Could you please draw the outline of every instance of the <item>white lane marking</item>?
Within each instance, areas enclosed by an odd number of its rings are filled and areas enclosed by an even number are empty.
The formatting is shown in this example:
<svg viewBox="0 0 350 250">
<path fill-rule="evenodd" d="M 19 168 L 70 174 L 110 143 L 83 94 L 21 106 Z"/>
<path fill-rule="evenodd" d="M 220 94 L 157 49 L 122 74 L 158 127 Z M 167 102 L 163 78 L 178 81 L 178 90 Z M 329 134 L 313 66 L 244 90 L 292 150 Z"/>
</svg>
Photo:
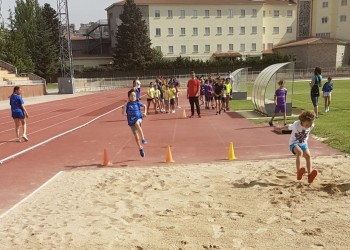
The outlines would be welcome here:
<svg viewBox="0 0 350 250">
<path fill-rule="evenodd" d="M 43 145 L 51 141 L 70 133 L 82 128 L 103 117 L 123 107 L 123 105 L 122 105 L 118 107 L 93 119 L 87 122 L 86 123 L 72 129 L 57 135 L 46 140 L 33 146 L 26 149 L 15 154 L 9 156 L 5 158 L 0 160 L 0 164 L 2 164 L 9 160 L 19 156 L 27 152 Z"/>
<path fill-rule="evenodd" d="M 38 188 L 31 193 L 9 209 L 7 211 L 0 215 L 0 219 L 5 218 L 9 213 L 17 208 L 22 204 L 25 202 L 46 186 L 56 178 L 64 172 L 62 171 L 60 171 L 47 181 Z"/>
</svg>

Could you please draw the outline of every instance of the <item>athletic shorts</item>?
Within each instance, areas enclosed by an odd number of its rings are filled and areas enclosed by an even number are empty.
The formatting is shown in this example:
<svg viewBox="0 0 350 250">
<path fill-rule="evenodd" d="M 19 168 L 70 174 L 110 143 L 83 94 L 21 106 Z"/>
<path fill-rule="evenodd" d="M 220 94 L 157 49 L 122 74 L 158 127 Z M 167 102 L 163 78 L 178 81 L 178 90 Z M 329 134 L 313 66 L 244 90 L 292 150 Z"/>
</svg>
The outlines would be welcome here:
<svg viewBox="0 0 350 250">
<path fill-rule="evenodd" d="M 12 118 L 15 119 L 24 119 L 25 117 L 25 115 L 23 111 L 21 112 L 12 112 Z"/>
<path fill-rule="evenodd" d="M 295 146 L 298 146 L 302 151 L 303 152 L 309 149 L 307 144 L 300 144 L 302 145 L 296 144 L 291 144 L 290 147 L 290 151 L 294 154 L 295 154 L 294 150 Z"/>
<path fill-rule="evenodd" d="M 215 96 L 215 98 L 214 96 L 215 100 L 221 100 L 223 98 L 220 96 Z"/>
<path fill-rule="evenodd" d="M 311 96 L 312 103 L 314 107 L 317 107 L 318 105 L 318 96 Z"/>
<path fill-rule="evenodd" d="M 135 125 L 137 123 L 139 123 L 141 127 L 142 121 L 142 119 L 138 119 L 135 123 L 134 125 L 129 125 L 134 135 L 138 134 L 137 133 L 137 129 Z"/>
<path fill-rule="evenodd" d="M 170 103 L 171 105 L 175 105 L 175 99 L 170 99 Z"/>
<path fill-rule="evenodd" d="M 331 92 L 324 92 L 324 95 L 325 97 L 328 96 L 330 97 L 331 96 Z"/>
<path fill-rule="evenodd" d="M 213 100 L 213 97 L 211 96 L 205 96 L 205 101 L 207 101 L 208 102 Z"/>
<path fill-rule="evenodd" d="M 152 102 L 154 99 L 155 98 L 147 98 L 147 102 Z"/>
<path fill-rule="evenodd" d="M 286 105 L 285 104 L 283 105 L 276 105 L 274 113 L 277 113 L 275 114 L 280 113 L 286 113 Z"/>
</svg>

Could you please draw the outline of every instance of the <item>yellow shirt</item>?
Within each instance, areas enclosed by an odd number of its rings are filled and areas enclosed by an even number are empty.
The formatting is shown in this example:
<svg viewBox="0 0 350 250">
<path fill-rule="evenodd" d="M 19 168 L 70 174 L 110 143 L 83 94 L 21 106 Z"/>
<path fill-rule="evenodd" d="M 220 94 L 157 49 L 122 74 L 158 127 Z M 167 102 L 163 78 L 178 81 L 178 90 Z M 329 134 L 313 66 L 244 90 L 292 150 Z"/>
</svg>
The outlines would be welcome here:
<svg viewBox="0 0 350 250">
<path fill-rule="evenodd" d="M 231 90 L 232 87 L 230 83 L 226 83 L 224 84 L 226 88 L 226 93 L 229 94 L 230 94 Z"/>
<path fill-rule="evenodd" d="M 153 99 L 155 96 L 155 91 L 154 87 L 149 87 L 147 91 L 148 98 Z"/>
<path fill-rule="evenodd" d="M 175 99 L 176 94 L 176 90 L 173 86 L 173 88 L 170 88 L 169 91 L 169 99 Z"/>
<path fill-rule="evenodd" d="M 159 89 L 155 89 L 154 97 L 157 98 L 161 97 L 160 96 L 160 90 Z"/>
</svg>

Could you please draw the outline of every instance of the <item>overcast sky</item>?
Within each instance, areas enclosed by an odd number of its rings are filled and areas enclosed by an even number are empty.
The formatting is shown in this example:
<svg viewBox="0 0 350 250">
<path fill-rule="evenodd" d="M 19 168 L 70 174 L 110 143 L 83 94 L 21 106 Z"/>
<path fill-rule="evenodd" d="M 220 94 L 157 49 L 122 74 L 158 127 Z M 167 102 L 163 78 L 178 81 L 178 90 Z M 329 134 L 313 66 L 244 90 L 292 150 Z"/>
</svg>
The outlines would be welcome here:
<svg viewBox="0 0 350 250">
<path fill-rule="evenodd" d="M 74 23 L 77 29 L 80 27 L 80 23 L 87 23 L 97 21 L 101 19 L 107 19 L 107 14 L 105 9 L 117 1 L 118 0 L 68 0 L 69 21 L 71 24 Z M 8 9 L 14 10 L 16 0 L 0 0 L 1 6 L 1 13 L 5 23 L 7 23 L 7 19 L 9 15 Z M 53 9 L 57 10 L 57 0 L 37 0 L 42 7 L 46 3 L 50 4 Z"/>
</svg>

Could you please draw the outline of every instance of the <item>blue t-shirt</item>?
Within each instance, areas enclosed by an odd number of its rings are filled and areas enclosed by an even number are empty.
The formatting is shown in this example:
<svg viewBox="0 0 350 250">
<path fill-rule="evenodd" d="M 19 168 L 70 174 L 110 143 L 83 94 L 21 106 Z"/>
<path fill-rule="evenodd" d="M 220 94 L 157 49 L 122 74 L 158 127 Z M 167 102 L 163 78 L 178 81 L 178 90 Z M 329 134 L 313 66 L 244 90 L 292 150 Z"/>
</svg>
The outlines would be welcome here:
<svg viewBox="0 0 350 250">
<path fill-rule="evenodd" d="M 126 107 L 125 111 L 127 115 L 128 125 L 131 126 L 135 125 L 136 121 L 143 118 L 142 117 L 141 107 L 145 107 L 143 103 L 137 101 L 131 102 L 133 101 L 129 101 L 126 105 Z"/>
<path fill-rule="evenodd" d="M 322 91 L 325 92 L 331 92 L 333 89 L 333 83 L 331 82 L 326 82 L 323 86 Z"/>
<path fill-rule="evenodd" d="M 12 94 L 10 98 L 10 103 L 12 115 L 14 117 L 24 117 L 24 113 L 21 107 L 24 102 L 21 96 L 16 94 Z"/>
</svg>

